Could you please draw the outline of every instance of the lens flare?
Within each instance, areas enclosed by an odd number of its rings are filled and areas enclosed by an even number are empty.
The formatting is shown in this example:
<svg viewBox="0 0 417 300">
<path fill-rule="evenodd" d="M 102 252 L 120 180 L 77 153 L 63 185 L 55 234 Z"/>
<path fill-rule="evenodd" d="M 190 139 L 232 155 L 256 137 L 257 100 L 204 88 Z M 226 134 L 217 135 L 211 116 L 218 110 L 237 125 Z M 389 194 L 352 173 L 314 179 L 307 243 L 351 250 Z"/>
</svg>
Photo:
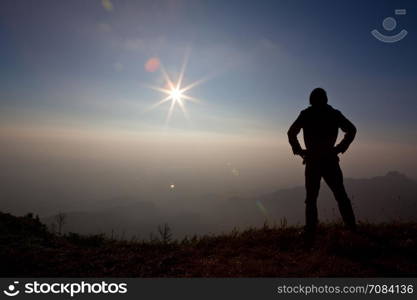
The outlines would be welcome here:
<svg viewBox="0 0 417 300">
<path fill-rule="evenodd" d="M 109 0 L 102 0 L 101 3 L 102 1 L 102 5 L 105 10 L 109 12 L 113 11 L 114 8 L 112 2 Z"/>
<path fill-rule="evenodd" d="M 152 57 L 146 62 L 144 66 L 146 71 L 150 72 L 154 72 L 158 70 L 160 66 L 160 62 L 158 58 L 156 57 Z"/>
<path fill-rule="evenodd" d="M 268 212 L 266 208 L 264 206 L 261 201 L 257 200 L 256 199 L 256 204 L 258 208 L 265 217 L 268 217 Z"/>
</svg>

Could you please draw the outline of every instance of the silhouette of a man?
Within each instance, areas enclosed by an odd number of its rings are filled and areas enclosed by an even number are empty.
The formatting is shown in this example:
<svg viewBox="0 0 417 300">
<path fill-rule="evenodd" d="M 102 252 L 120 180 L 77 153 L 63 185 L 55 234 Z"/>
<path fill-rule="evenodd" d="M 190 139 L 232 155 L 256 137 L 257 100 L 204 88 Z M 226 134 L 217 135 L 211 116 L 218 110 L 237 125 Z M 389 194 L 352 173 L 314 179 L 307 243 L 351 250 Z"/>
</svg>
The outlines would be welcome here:
<svg viewBox="0 0 417 300">
<path fill-rule="evenodd" d="M 343 180 L 343 175 L 340 167 L 338 154 L 345 152 L 355 137 L 356 129 L 354 125 L 339 111 L 327 104 L 328 100 L 325 89 L 317 88 L 310 93 L 310 102 L 311 106 L 301 112 L 298 117 L 289 129 L 288 134 L 289 142 L 292 148 L 294 155 L 300 155 L 303 159 L 305 164 L 306 210 L 306 219 L 305 230 L 306 238 L 313 240 L 318 221 L 317 202 L 320 187 L 320 183 L 322 176 L 334 195 L 344 222 L 347 227 L 353 231 L 356 231 L 356 225 L 355 218 L 351 204 L 344 187 Z M 306 149 L 302 149 L 297 136 L 302 128 Z M 339 128 L 346 133 L 340 143 L 335 146 Z"/>
</svg>

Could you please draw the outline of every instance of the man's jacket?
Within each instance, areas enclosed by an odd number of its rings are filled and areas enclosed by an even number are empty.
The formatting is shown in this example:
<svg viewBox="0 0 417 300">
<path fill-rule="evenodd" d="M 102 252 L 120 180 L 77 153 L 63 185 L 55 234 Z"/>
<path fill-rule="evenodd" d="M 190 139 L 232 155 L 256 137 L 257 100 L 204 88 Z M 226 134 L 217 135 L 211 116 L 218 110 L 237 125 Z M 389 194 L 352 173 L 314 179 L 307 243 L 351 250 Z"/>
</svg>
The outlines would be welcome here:
<svg viewBox="0 0 417 300">
<path fill-rule="evenodd" d="M 297 137 L 298 133 L 303 129 L 304 142 L 307 150 L 307 156 L 312 157 L 325 157 L 334 154 L 342 153 L 346 151 L 356 135 L 356 127 L 339 111 L 327 104 L 320 106 L 311 106 L 301 112 L 299 116 L 291 126 L 288 132 L 288 138 L 294 154 L 302 154 L 302 149 Z M 335 145 L 337 139 L 339 127 L 345 133 L 344 137 L 340 143 L 336 146 Z"/>
</svg>

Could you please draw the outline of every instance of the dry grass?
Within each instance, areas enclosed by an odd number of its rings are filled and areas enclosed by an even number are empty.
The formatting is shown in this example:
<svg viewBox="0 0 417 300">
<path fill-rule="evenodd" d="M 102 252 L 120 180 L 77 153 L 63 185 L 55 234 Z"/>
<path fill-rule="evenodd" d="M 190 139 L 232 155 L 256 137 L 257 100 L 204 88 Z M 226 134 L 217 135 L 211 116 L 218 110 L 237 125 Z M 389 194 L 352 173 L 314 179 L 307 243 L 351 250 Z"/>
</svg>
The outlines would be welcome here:
<svg viewBox="0 0 417 300">
<path fill-rule="evenodd" d="M 358 233 L 347 232 L 340 224 L 325 224 L 320 227 L 315 245 L 309 249 L 304 247 L 300 228 L 283 226 L 252 228 L 242 231 L 235 230 L 228 234 L 188 238 L 181 241 L 174 241 L 158 238 L 146 241 L 122 241 L 112 240 L 99 235 L 93 236 L 83 236 L 76 234 L 60 236 L 49 233 L 41 223 L 32 217 L 17 218 L 6 214 L 0 214 L 0 260 L 2 277 L 244 277 L 417 277 L 417 223 L 360 224 Z"/>
</svg>

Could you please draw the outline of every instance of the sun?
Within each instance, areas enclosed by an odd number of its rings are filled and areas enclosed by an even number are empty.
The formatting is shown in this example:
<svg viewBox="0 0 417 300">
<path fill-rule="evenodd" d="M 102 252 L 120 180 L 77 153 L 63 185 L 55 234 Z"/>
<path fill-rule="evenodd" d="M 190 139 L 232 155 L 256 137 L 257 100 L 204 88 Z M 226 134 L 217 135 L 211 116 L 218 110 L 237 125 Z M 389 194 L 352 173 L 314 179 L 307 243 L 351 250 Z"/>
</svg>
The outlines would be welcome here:
<svg viewBox="0 0 417 300">
<path fill-rule="evenodd" d="M 188 55 L 186 55 L 183 63 L 178 77 L 176 81 L 173 81 L 161 63 L 160 68 L 165 81 L 165 84 L 163 88 L 162 87 L 150 86 L 150 88 L 161 92 L 166 95 L 163 99 L 151 106 L 150 109 L 154 109 L 164 103 L 170 102 L 169 110 L 166 119 L 167 124 L 170 120 L 174 110 L 178 106 L 181 110 L 185 118 L 187 119 L 189 118 L 188 113 L 186 107 L 186 102 L 193 102 L 198 103 L 202 101 L 186 93 L 207 79 L 202 79 L 194 82 L 183 87 L 183 81 L 186 67 L 188 59 Z"/>
<path fill-rule="evenodd" d="M 173 101 L 182 101 L 182 99 L 181 99 L 183 95 L 182 91 L 180 89 L 176 88 L 175 88 L 170 91 L 170 95 Z"/>
</svg>

